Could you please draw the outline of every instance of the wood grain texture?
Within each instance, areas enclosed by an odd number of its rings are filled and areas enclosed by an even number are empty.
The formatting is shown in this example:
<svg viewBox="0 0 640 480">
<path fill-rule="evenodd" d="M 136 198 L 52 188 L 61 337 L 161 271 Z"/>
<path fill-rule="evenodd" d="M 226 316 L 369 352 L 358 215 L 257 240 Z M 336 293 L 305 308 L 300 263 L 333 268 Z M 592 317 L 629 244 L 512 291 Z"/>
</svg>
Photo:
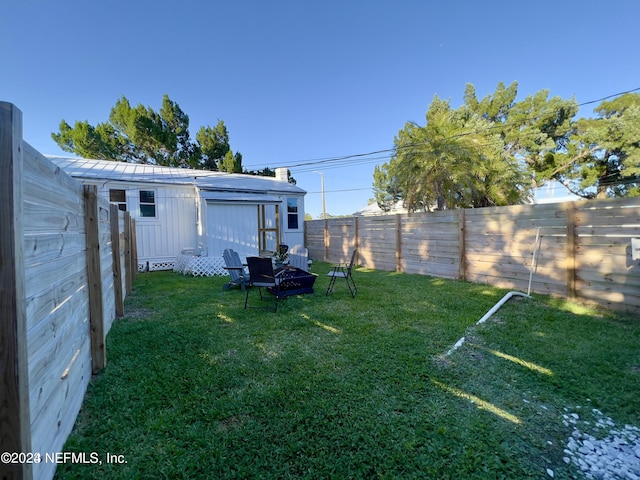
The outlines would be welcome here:
<svg viewBox="0 0 640 480">
<path fill-rule="evenodd" d="M 27 321 L 26 314 L 23 244 L 23 157 L 22 134 L 22 113 L 14 105 L 0 101 L 0 197 L 0 264 L 0 380 L 2 384 L 0 390 L 0 452 L 31 452 L 31 432 L 26 325 Z M 4 478 L 23 479 L 33 478 L 33 471 L 31 465 L 9 464 L 0 464 L 0 470 Z"/>
<path fill-rule="evenodd" d="M 326 221 L 314 220 L 305 222 L 305 239 L 311 258 L 325 256 L 329 262 L 345 262 L 352 248 L 358 246 L 359 265 L 375 269 L 423 274 L 490 284 L 505 288 L 527 291 L 531 276 L 531 292 L 594 301 L 615 309 L 640 312 L 640 261 L 633 261 L 631 255 L 631 238 L 640 238 L 640 198 L 630 198 L 541 205 L 523 205 L 425 213 L 332 219 Z"/>
</svg>

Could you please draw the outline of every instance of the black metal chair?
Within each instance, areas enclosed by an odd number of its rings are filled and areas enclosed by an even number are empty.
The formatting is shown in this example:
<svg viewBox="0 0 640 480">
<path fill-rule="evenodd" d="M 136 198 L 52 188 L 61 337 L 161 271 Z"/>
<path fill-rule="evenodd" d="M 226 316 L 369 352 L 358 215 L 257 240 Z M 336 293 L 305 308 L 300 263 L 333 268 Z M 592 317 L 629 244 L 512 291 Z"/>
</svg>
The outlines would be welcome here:
<svg viewBox="0 0 640 480">
<path fill-rule="evenodd" d="M 285 272 L 274 273 L 273 266 L 271 258 L 255 257 L 247 257 L 247 264 L 249 271 L 249 276 L 248 285 L 258 287 L 261 301 L 262 299 L 262 287 L 266 288 L 268 292 L 274 295 L 275 299 L 275 306 L 274 311 L 277 311 L 278 305 L 278 301 L 280 297 L 280 291 L 281 275 Z M 249 306 L 248 301 L 250 290 L 247 288 L 245 300 L 245 309 Z"/>
<path fill-rule="evenodd" d="M 343 263 L 334 265 L 331 271 L 326 275 L 330 277 L 330 282 L 325 295 L 329 295 L 333 290 L 337 278 L 343 278 L 346 282 L 352 297 L 356 297 L 357 289 L 355 282 L 352 276 L 352 270 L 353 270 L 357 254 L 357 248 L 353 250 L 350 263 L 348 264 Z"/>
</svg>

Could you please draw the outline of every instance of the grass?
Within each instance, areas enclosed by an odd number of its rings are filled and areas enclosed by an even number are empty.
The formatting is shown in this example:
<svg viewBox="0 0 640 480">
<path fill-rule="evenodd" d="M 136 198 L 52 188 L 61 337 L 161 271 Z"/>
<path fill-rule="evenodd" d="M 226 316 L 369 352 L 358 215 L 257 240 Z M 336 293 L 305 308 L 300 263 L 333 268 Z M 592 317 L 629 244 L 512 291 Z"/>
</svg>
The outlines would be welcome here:
<svg viewBox="0 0 640 480">
<path fill-rule="evenodd" d="M 140 275 L 126 304 L 127 317 L 115 322 L 107 338 L 108 366 L 92 383 L 65 451 L 122 455 L 127 463 L 93 465 L 59 464 L 57 478 L 149 478 L 319 478 L 488 479 L 546 478 L 547 467 L 555 471 L 555 478 L 575 478 L 578 474 L 561 460 L 571 429 L 562 423 L 563 413 L 598 408 L 617 422 L 640 424 L 640 323 L 622 315 L 593 310 L 546 297 L 510 300 L 486 324 L 474 325 L 507 291 L 487 286 L 420 276 L 359 269 L 354 273 L 360 291 L 354 300 L 340 282 L 331 296 L 325 297 L 327 264 L 318 263 L 316 294 L 288 298 L 276 312 L 243 308 L 244 294 L 239 290 L 222 291 L 223 278 L 191 278 L 164 271 Z M 448 357 L 443 354 L 464 334 L 468 341 Z"/>
</svg>

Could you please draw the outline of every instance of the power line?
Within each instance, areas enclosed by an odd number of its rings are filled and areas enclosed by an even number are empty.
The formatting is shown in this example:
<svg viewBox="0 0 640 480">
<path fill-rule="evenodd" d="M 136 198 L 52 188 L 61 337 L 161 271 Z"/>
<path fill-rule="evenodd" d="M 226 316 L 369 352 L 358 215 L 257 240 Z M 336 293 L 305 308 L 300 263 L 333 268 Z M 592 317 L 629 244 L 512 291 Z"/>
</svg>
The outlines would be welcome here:
<svg viewBox="0 0 640 480">
<path fill-rule="evenodd" d="M 322 166 L 315 165 L 299 168 L 295 168 L 295 174 L 303 173 L 331 168 L 345 167 L 368 164 L 369 163 L 378 163 L 382 160 L 389 160 L 392 156 L 391 154 L 384 156 L 377 156 L 369 158 L 365 158 L 351 161 L 345 161 L 336 166 L 335 164 Z"/>
<path fill-rule="evenodd" d="M 578 108 L 579 107 L 586 105 L 600 102 L 605 100 L 611 98 L 629 93 L 632 93 L 640 90 L 640 87 L 618 93 L 607 96 L 599 99 L 586 102 L 578 104 Z"/>
<path fill-rule="evenodd" d="M 365 188 L 359 188 L 347 189 L 329 190 L 325 190 L 325 193 L 333 193 L 346 192 L 372 190 L 373 187 L 369 187 Z M 310 192 L 308 191 L 305 193 L 310 194 L 320 194 L 323 192 L 319 191 L 314 191 Z"/>
<path fill-rule="evenodd" d="M 304 160 L 293 163 L 279 165 L 283 168 L 296 169 L 297 173 L 303 173 L 310 170 L 304 168 L 297 170 L 299 167 L 309 167 L 316 170 L 320 168 L 318 165 L 324 165 L 328 168 L 332 168 L 352 166 L 361 163 L 370 163 L 382 159 L 387 159 L 397 152 L 398 146 L 386 149 L 382 149 L 369 152 L 314 159 Z M 640 91 L 640 87 L 606 96 L 599 99 L 588 101 L 576 105 L 579 107 L 600 102 L 607 99 L 634 92 Z M 447 139 L 450 139 L 485 132 L 494 129 L 498 129 L 508 127 L 508 123 L 504 124 L 494 125 L 471 132 L 464 132 L 453 136 Z M 429 143 L 428 141 L 424 143 L 405 145 L 398 148 L 411 148 Z M 384 156 L 373 158 L 366 158 L 379 154 L 388 154 Z M 526 120 L 532 120 L 540 117 L 533 117 Z"/>
</svg>

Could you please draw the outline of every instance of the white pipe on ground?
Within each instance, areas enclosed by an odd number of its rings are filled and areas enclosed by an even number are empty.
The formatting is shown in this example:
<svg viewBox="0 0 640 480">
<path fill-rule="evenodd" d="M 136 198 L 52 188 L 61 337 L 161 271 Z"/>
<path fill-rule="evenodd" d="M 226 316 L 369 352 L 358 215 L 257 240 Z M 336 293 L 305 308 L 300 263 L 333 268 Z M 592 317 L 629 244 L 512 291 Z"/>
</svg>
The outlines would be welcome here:
<svg viewBox="0 0 640 480">
<path fill-rule="evenodd" d="M 475 324 L 478 325 L 485 322 L 489 318 L 505 303 L 511 298 L 515 295 L 531 298 L 530 295 L 520 292 L 514 291 L 509 292 L 497 303 Z"/>
<path fill-rule="evenodd" d="M 511 298 L 516 295 L 524 297 L 531 298 L 530 295 L 521 292 L 515 291 L 509 292 L 487 312 L 481 319 L 476 322 L 476 325 L 482 324 L 487 320 L 505 303 Z M 465 337 L 461 337 L 451 349 L 446 352 L 445 356 L 449 356 L 453 352 L 461 346 L 462 346 L 465 341 Z"/>
<path fill-rule="evenodd" d="M 446 352 L 445 356 L 447 356 L 449 355 L 458 348 L 465 342 L 465 336 L 461 337 L 451 349 Z"/>
<path fill-rule="evenodd" d="M 538 226 L 535 240 L 529 279 L 528 290 L 527 294 L 516 291 L 509 292 L 484 315 L 481 319 L 476 322 L 476 325 L 482 324 L 487 320 L 506 302 L 515 295 L 531 298 L 530 293 L 533 274 L 536 267 L 537 258 L 540 236 L 540 228 Z M 465 337 L 463 336 L 455 343 L 453 347 L 446 352 L 444 356 L 448 356 L 465 343 Z"/>
</svg>

